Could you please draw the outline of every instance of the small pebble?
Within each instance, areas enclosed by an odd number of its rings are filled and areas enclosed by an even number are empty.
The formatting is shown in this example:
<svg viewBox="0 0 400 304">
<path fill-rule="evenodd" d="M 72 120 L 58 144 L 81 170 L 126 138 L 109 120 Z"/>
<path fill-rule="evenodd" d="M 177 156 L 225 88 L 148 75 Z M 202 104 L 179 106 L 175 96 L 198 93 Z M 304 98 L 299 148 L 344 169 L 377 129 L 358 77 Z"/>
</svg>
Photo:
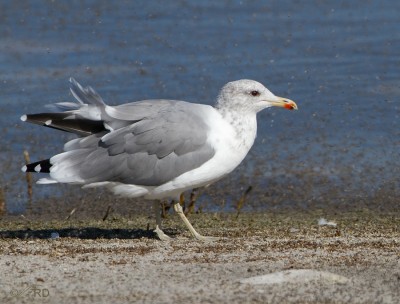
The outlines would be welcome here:
<svg viewBox="0 0 400 304">
<path fill-rule="evenodd" d="M 60 237 L 58 232 L 52 232 L 50 238 L 52 239 L 56 239 Z"/>
</svg>

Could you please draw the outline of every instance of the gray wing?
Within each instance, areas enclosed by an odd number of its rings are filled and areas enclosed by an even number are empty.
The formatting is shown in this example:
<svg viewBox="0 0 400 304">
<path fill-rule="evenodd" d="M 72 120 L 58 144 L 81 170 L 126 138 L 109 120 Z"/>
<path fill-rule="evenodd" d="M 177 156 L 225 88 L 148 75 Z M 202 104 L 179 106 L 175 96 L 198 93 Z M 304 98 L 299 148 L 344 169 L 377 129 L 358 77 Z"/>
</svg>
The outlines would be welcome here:
<svg viewBox="0 0 400 304">
<path fill-rule="evenodd" d="M 129 125 L 103 135 L 99 141 L 99 134 L 73 140 L 65 145 L 65 150 L 78 155 L 83 161 L 75 162 L 79 177 L 87 183 L 105 181 L 116 181 L 129 184 L 148 186 L 157 186 L 165 183 L 184 173 L 199 167 L 214 156 L 215 152 L 212 146 L 207 143 L 207 136 L 209 129 L 201 114 L 203 105 L 199 105 L 176 101 L 161 100 L 138 102 L 110 108 L 114 112 L 106 114 L 116 116 L 120 119 L 128 119 L 132 121 Z M 86 151 L 84 157 L 77 151 Z"/>
</svg>

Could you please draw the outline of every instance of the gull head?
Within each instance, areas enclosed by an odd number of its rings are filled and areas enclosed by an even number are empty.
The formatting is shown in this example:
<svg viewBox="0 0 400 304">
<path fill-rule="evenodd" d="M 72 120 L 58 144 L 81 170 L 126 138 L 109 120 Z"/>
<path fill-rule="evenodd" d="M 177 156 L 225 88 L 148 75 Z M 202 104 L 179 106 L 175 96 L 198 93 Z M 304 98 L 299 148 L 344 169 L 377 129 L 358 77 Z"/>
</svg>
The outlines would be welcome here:
<svg viewBox="0 0 400 304">
<path fill-rule="evenodd" d="M 242 80 L 233 81 L 226 84 L 221 90 L 217 101 L 216 108 L 227 110 L 234 110 L 242 112 L 249 112 L 256 113 L 266 108 L 274 106 L 292 110 L 297 110 L 297 106 L 295 102 L 289 99 L 276 96 L 260 83 L 253 80 L 242 79 Z"/>
</svg>

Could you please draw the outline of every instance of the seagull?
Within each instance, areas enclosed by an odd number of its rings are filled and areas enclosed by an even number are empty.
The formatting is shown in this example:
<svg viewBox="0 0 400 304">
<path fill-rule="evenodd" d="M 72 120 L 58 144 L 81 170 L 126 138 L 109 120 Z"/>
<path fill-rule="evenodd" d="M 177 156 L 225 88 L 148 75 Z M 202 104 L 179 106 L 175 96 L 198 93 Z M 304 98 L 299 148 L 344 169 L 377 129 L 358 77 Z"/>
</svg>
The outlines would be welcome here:
<svg viewBox="0 0 400 304">
<path fill-rule="evenodd" d="M 105 187 L 118 196 L 153 200 L 156 214 L 156 225 L 155 232 L 162 241 L 171 238 L 162 231 L 159 200 L 170 198 L 174 200 L 174 209 L 188 228 L 194 238 L 205 241 L 217 239 L 199 234 L 193 227 L 184 214 L 181 205 L 184 191 L 210 185 L 233 171 L 243 160 L 255 141 L 257 129 L 256 114 L 263 109 L 275 106 L 291 110 L 297 110 L 297 104 L 289 99 L 276 96 L 259 82 L 245 79 L 230 82 L 223 86 L 219 93 L 214 106 L 175 100 L 157 99 L 132 102 L 116 106 L 108 106 L 92 87 L 82 87 L 75 79 L 70 78 L 70 90 L 77 102 L 62 102 L 50 105 L 53 112 L 23 115 L 20 120 L 76 134 L 78 136 L 64 144 L 64 152 L 47 159 L 25 165 L 21 171 L 28 172 L 48 173 L 48 177 L 39 179 L 38 184 L 64 183 L 80 185 L 84 188 Z"/>
</svg>

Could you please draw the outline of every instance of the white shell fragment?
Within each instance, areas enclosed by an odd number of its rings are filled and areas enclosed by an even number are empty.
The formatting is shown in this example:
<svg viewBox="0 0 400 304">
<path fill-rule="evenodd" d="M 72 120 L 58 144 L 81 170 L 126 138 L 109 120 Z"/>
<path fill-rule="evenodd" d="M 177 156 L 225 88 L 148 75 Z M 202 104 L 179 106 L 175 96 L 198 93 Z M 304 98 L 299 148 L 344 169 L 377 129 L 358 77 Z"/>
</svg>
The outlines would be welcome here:
<svg viewBox="0 0 400 304">
<path fill-rule="evenodd" d="M 337 225 L 337 223 L 332 221 L 328 221 L 324 218 L 320 218 L 318 221 L 318 225 L 321 226 L 327 226 L 336 227 Z"/>
<path fill-rule="evenodd" d="M 334 283 L 345 284 L 349 279 L 343 276 L 328 272 L 309 269 L 294 269 L 292 270 L 287 270 L 268 274 L 259 276 L 252 277 L 240 280 L 240 283 L 256 285 L 265 284 L 265 285 L 289 283 L 304 283 L 312 281 L 321 281 Z"/>
</svg>

